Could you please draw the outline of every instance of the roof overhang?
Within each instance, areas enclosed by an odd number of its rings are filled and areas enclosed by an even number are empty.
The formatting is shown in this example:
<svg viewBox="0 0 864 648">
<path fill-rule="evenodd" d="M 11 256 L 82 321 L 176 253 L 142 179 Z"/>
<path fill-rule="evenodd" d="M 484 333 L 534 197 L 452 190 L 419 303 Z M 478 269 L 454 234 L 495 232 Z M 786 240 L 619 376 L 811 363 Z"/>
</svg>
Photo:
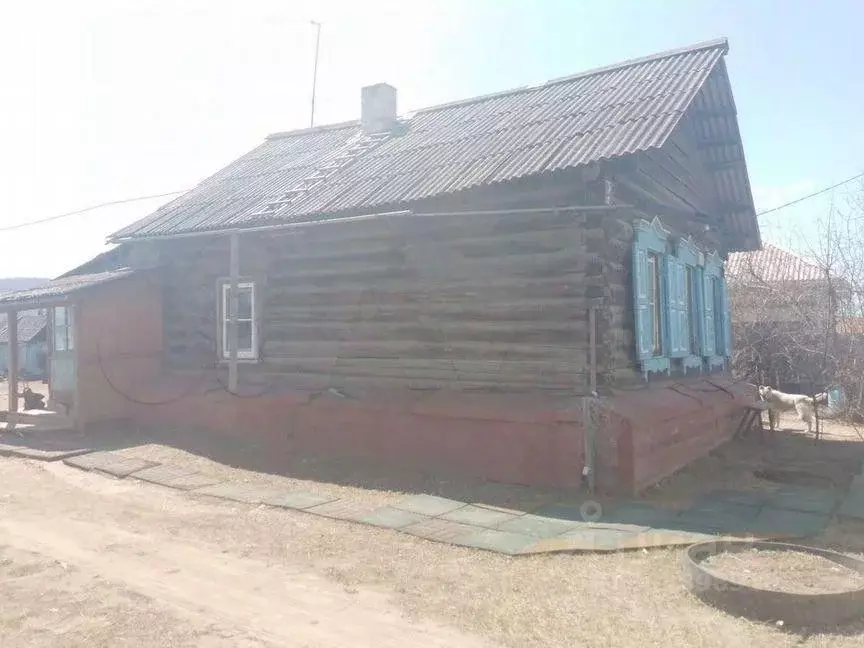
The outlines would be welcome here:
<svg viewBox="0 0 864 648">
<path fill-rule="evenodd" d="M 140 274 L 128 268 L 118 270 L 88 275 L 79 275 L 53 280 L 44 285 L 33 289 L 0 293 L 0 312 L 11 312 L 66 305 L 74 301 L 85 293 L 95 288 Z"/>
</svg>

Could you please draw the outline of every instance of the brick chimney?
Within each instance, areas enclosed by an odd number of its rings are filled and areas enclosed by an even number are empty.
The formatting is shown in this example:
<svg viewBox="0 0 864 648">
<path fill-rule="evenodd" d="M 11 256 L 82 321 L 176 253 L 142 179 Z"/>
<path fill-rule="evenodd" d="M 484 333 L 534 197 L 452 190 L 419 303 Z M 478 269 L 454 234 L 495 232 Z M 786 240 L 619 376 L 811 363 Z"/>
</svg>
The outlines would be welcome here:
<svg viewBox="0 0 864 648">
<path fill-rule="evenodd" d="M 397 121 L 397 92 L 395 88 L 385 83 L 381 83 L 364 87 L 361 91 L 361 123 L 364 130 L 368 133 L 377 133 L 391 130 Z"/>
</svg>

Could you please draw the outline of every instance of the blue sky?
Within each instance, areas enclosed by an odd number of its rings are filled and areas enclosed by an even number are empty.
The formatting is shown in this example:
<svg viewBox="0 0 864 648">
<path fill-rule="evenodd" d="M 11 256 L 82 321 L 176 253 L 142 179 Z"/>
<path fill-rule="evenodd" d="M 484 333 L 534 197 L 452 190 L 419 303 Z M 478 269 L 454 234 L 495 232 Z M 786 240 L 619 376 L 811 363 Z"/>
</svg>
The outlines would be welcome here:
<svg viewBox="0 0 864 648">
<path fill-rule="evenodd" d="M 0 32 L 0 58 L 14 63 L 0 88 L 0 228 L 110 200 L 188 188 L 255 145 L 269 132 L 307 126 L 314 30 L 307 21 L 323 20 L 317 123 L 357 118 L 360 86 L 385 80 L 399 88 L 400 111 L 546 80 L 623 60 L 722 36 L 730 40 L 729 66 L 757 209 L 769 208 L 864 170 L 864 87 L 860 82 L 864 5 L 850 0 L 825 0 L 817 4 L 773 1 L 561 0 L 292 1 L 140 0 L 133 2 L 82 0 L 73 3 L 45 0 L 6 9 Z M 1 233 L 0 276 L 57 274 L 103 250 L 106 235 L 158 207 L 160 200 L 100 210 L 42 226 Z M 812 220 L 826 213 L 830 194 L 762 218 L 764 239 L 797 249 Z"/>
</svg>

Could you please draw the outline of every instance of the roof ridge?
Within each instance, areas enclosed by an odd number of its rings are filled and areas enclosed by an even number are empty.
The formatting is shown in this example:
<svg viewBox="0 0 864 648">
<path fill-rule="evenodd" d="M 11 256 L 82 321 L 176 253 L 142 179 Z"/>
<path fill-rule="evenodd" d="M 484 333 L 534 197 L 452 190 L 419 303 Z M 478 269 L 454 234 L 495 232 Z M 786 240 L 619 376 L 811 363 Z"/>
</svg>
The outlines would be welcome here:
<svg viewBox="0 0 864 648">
<path fill-rule="evenodd" d="M 661 52 L 595 68 L 570 75 L 554 78 L 538 84 L 522 86 L 462 99 L 446 102 L 408 111 L 405 115 L 410 115 L 427 112 L 443 108 L 469 104 L 494 98 L 528 91 L 543 87 L 567 82 L 608 71 L 617 70 L 686 53 L 709 49 L 721 48 L 728 52 L 728 40 L 725 36 L 717 39 L 704 41 L 688 46 L 666 50 Z M 305 128 L 274 132 L 266 136 L 265 140 L 279 139 L 352 127 L 360 124 L 360 119 L 346 121 Z"/>
<path fill-rule="evenodd" d="M 722 37 L 716 39 L 700 42 L 689 46 L 672 49 L 646 56 L 629 59 L 618 63 L 602 66 L 570 75 L 554 78 L 547 81 L 531 85 L 527 85 L 468 98 L 442 103 L 412 111 L 416 113 L 424 113 L 444 108 L 470 104 L 495 98 L 516 94 L 571 81 L 615 70 L 619 70 L 653 61 L 707 49 L 723 48 L 725 56 L 729 49 L 727 37 Z"/>
</svg>

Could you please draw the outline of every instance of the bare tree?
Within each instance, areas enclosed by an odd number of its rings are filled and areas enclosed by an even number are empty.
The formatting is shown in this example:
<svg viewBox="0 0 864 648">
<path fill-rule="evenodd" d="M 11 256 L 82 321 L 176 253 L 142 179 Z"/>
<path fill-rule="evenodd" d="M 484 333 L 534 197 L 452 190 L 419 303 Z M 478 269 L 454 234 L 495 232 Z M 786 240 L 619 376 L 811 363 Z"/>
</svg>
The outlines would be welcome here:
<svg viewBox="0 0 864 648">
<path fill-rule="evenodd" d="M 864 185 L 847 196 L 842 208 L 832 203 L 826 214 L 812 222 L 806 231 L 797 232 L 798 248 L 811 264 L 813 271 L 789 275 L 750 261 L 746 255 L 736 275 L 729 278 L 735 349 L 731 362 L 732 371 L 738 378 L 806 393 L 814 393 L 828 387 L 840 387 L 847 396 L 842 413 L 853 419 L 864 420 L 864 251 Z"/>
</svg>

